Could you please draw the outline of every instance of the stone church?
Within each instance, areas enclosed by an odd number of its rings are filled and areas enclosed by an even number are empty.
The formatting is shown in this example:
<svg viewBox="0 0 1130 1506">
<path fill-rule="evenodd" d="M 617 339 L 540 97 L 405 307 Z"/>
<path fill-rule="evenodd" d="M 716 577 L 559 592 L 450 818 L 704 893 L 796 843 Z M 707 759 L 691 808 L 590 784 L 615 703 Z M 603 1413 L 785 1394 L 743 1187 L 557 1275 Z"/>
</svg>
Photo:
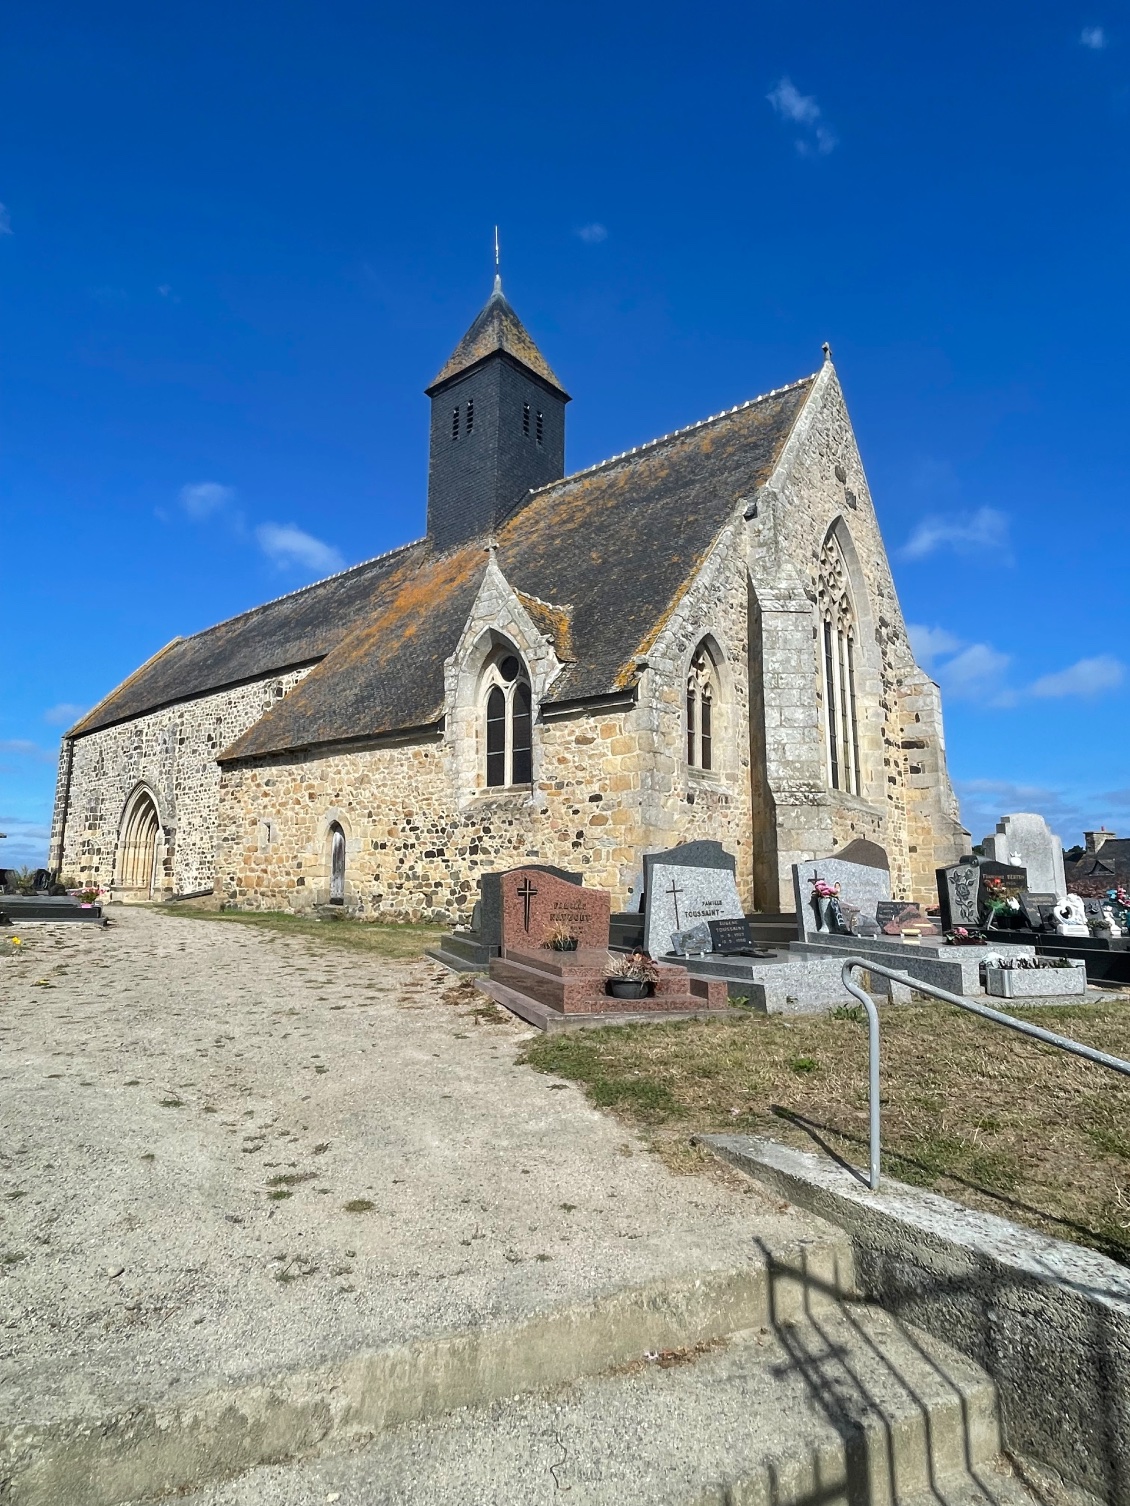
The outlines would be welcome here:
<svg viewBox="0 0 1130 1506">
<path fill-rule="evenodd" d="M 493 294 L 432 384 L 426 537 L 162 648 L 79 722 L 63 739 L 49 866 L 128 901 L 215 892 L 227 906 L 302 910 L 334 902 L 363 917 L 466 921 L 483 871 L 535 862 L 579 871 L 625 909 L 645 852 L 708 837 L 732 852 L 746 908 L 771 912 L 792 909 L 790 866 L 866 837 L 886 849 L 895 896 L 933 901 L 935 868 L 969 850 L 947 771 L 938 688 L 915 663 L 843 395 L 828 352 L 818 372 L 581 471 L 565 475 L 566 392 L 496 282 Z"/>
</svg>

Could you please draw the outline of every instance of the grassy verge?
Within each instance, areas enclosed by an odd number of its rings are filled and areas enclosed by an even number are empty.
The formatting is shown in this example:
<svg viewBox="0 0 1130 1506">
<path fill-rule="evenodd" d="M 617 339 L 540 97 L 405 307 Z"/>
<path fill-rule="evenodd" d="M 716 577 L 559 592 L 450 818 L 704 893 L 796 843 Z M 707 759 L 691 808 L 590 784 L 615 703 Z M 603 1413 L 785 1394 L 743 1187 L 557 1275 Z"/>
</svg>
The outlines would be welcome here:
<svg viewBox="0 0 1130 1506">
<path fill-rule="evenodd" d="M 406 960 L 422 956 L 426 947 L 436 942 L 449 928 L 437 925 L 362 922 L 346 919 L 327 921 L 297 916 L 288 912 L 226 910 L 222 911 L 160 906 L 154 908 L 161 914 L 209 922 L 247 926 L 274 933 L 307 938 L 327 945 L 364 952 L 393 960 Z"/>
<path fill-rule="evenodd" d="M 888 1174 L 1091 1247 L 1130 1265 L 1130 1080 L 938 1003 L 882 1009 L 883 1165 Z M 827 1016 L 791 1018 L 756 1016 L 725 1022 L 696 1021 L 577 1032 L 534 1040 L 523 1052 L 528 1065 L 581 1083 L 592 1102 L 636 1126 L 650 1127 L 655 1147 L 677 1170 L 695 1165 L 688 1139 L 700 1132 L 756 1132 L 865 1165 L 867 1137 L 867 1043 L 859 1006 Z M 1116 1001 L 1029 1011 L 1026 1018 L 1078 1040 L 1130 1060 L 1130 1002 Z"/>
</svg>

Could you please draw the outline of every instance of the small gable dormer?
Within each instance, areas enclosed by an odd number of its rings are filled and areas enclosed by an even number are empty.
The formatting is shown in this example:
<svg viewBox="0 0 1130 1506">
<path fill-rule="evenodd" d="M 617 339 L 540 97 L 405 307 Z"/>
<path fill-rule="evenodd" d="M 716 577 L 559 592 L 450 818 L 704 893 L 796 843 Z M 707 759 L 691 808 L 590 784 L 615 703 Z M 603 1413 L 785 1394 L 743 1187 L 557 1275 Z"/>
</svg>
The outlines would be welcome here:
<svg viewBox="0 0 1130 1506">
<path fill-rule="evenodd" d="M 496 276 L 493 294 L 426 392 L 432 403 L 428 492 L 428 536 L 437 549 L 446 549 L 492 532 L 525 502 L 530 492 L 564 477 L 564 407 L 570 399 L 502 292 L 501 279 Z"/>
</svg>

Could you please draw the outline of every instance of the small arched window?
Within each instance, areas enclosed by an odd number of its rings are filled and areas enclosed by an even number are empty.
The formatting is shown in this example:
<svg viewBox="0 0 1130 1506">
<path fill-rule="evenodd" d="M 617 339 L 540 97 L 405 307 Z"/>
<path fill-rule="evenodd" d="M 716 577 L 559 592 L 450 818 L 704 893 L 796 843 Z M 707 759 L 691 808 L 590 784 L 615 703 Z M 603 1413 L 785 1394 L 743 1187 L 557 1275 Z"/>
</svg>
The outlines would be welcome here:
<svg viewBox="0 0 1130 1506">
<path fill-rule="evenodd" d="M 824 709 L 826 765 L 830 787 L 858 795 L 861 788 L 855 685 L 856 628 L 845 560 L 834 535 L 829 534 L 819 558 L 817 596 L 821 690 Z"/>
<path fill-rule="evenodd" d="M 335 821 L 330 827 L 328 832 L 330 852 L 330 892 L 329 901 L 331 905 L 343 905 L 345 897 L 346 855 L 346 840 L 342 827 Z"/>
<path fill-rule="evenodd" d="M 687 763 L 690 767 L 710 771 L 714 766 L 714 741 L 716 733 L 717 675 L 713 659 L 704 643 L 693 654 L 688 674 L 686 692 Z"/>
<path fill-rule="evenodd" d="M 520 659 L 513 651 L 504 648 L 495 654 L 487 666 L 483 681 L 486 740 L 486 783 L 489 788 L 532 783 L 532 695 L 529 679 Z"/>
</svg>

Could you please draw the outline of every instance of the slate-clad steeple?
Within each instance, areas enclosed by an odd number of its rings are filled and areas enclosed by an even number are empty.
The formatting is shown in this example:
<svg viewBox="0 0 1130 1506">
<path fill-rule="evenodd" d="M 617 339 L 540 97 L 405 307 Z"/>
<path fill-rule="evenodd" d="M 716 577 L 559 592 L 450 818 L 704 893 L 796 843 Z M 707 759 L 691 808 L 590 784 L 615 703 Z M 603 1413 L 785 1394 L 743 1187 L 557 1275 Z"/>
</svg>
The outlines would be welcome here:
<svg viewBox="0 0 1130 1506">
<path fill-rule="evenodd" d="M 500 277 L 496 276 L 492 295 L 426 392 L 432 401 L 428 499 L 428 536 L 441 549 L 490 532 L 523 504 L 530 492 L 564 476 L 564 408 L 570 399 L 502 292 Z"/>
</svg>

